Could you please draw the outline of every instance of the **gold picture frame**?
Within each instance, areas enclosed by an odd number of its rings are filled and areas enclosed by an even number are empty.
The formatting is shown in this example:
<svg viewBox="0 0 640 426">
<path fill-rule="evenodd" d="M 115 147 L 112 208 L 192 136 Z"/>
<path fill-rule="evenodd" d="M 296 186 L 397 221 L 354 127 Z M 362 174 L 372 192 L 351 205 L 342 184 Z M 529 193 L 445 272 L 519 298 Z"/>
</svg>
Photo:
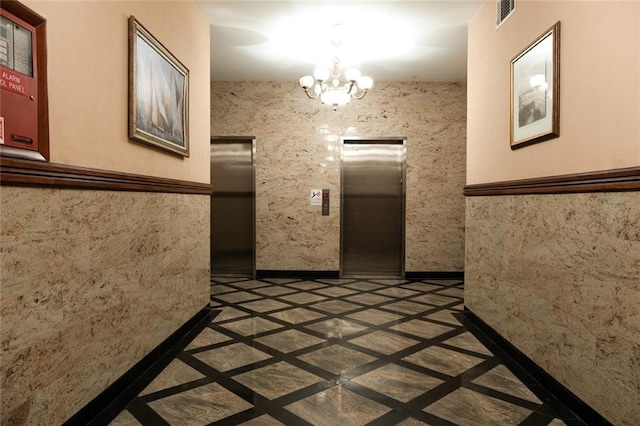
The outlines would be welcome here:
<svg viewBox="0 0 640 426">
<path fill-rule="evenodd" d="M 188 108 L 189 92 L 189 70 L 174 56 L 147 30 L 131 15 L 129 21 L 129 138 L 185 157 L 189 156 Z"/>
<path fill-rule="evenodd" d="M 518 149 L 536 143 L 559 137 L 560 131 L 560 21 L 558 21 L 533 42 L 511 60 L 511 98 L 510 143 L 511 149 Z"/>
</svg>

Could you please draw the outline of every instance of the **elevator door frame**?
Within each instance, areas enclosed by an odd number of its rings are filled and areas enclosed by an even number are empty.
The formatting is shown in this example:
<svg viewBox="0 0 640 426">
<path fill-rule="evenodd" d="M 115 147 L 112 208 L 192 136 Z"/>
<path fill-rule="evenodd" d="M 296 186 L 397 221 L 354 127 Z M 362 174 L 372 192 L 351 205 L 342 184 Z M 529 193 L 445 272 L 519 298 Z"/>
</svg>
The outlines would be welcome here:
<svg viewBox="0 0 640 426">
<path fill-rule="evenodd" d="M 340 169 L 340 256 L 339 275 L 342 279 L 344 275 L 344 216 L 343 212 L 344 206 L 344 145 L 370 144 L 391 145 L 402 145 L 402 168 L 401 177 L 402 181 L 401 202 L 401 212 L 402 218 L 400 228 L 401 228 L 400 261 L 400 276 L 379 276 L 375 277 L 367 276 L 348 276 L 348 278 L 371 278 L 392 279 L 396 278 L 401 279 L 405 279 L 406 253 L 406 178 L 407 146 L 407 137 L 342 137 L 341 140 L 340 160 L 341 158 Z"/>
<path fill-rule="evenodd" d="M 256 172 L 255 168 L 256 150 L 256 136 L 212 136 L 210 139 L 210 145 L 219 144 L 228 141 L 228 143 L 240 143 L 242 142 L 251 143 L 251 166 L 252 174 L 251 178 L 252 182 L 252 236 L 252 264 L 251 279 L 256 279 L 257 274 L 256 270 L 257 254 L 257 250 L 256 246 L 257 242 L 256 233 L 256 210 L 257 206 L 256 199 Z M 212 237 L 212 224 L 210 223 L 210 246 Z M 210 265 L 210 273 L 213 274 L 213 265 Z M 212 220 L 213 212 L 210 212 L 210 221 Z M 215 193 L 215 186 L 212 191 Z M 223 274 L 219 276 L 226 276 Z"/>
</svg>

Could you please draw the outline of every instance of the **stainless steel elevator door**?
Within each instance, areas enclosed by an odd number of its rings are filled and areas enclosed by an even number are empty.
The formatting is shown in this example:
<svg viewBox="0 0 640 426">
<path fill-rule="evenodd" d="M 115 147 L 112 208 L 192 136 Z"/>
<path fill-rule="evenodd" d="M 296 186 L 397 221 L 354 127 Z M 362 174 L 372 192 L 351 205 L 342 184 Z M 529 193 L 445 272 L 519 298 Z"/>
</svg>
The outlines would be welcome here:
<svg viewBox="0 0 640 426">
<path fill-rule="evenodd" d="M 254 143 L 253 139 L 211 139 L 211 181 L 213 189 L 211 200 L 211 275 L 255 277 L 255 198 L 254 163 L 253 159 Z"/>
<path fill-rule="evenodd" d="M 342 155 L 341 243 L 341 276 L 346 277 L 404 277 L 404 175 L 405 149 L 404 140 L 368 141 L 344 141 Z"/>
</svg>

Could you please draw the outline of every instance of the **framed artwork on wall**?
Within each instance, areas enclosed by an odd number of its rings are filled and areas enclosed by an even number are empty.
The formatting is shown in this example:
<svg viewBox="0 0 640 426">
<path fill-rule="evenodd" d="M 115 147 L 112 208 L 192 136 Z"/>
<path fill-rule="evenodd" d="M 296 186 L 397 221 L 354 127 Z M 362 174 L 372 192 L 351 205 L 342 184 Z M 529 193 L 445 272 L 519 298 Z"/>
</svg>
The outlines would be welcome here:
<svg viewBox="0 0 640 426">
<path fill-rule="evenodd" d="M 129 138 L 185 157 L 189 157 L 188 112 L 189 70 L 131 15 L 129 21 Z"/>
<path fill-rule="evenodd" d="M 511 60 L 511 98 L 510 141 L 511 149 L 516 149 L 536 143 L 558 137 L 560 124 L 559 114 L 560 96 L 560 20 Z"/>
</svg>

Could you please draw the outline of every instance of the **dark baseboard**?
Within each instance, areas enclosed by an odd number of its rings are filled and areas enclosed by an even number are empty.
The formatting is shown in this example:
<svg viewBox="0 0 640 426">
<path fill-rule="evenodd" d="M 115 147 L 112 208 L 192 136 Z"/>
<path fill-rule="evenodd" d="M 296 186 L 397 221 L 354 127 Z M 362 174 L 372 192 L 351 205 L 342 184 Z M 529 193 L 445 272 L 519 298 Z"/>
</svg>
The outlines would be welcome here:
<svg viewBox="0 0 640 426">
<path fill-rule="evenodd" d="M 414 271 L 410 272 L 405 272 L 405 278 L 410 279 L 451 279 L 464 280 L 464 272 L 460 271 Z"/>
<path fill-rule="evenodd" d="M 327 278 L 335 279 L 340 277 L 339 271 L 315 271 L 293 270 L 257 270 L 256 273 L 258 279 L 271 278 L 310 278 L 312 279 Z M 422 271 L 418 272 L 405 272 L 405 278 L 410 279 L 451 279 L 464 280 L 464 272 L 452 271 Z"/>
<path fill-rule="evenodd" d="M 64 423 L 64 425 L 108 425 L 174 358 L 181 351 L 203 330 L 220 311 L 211 310 L 208 306 L 200 311 L 177 330 L 99 395 Z"/>
<path fill-rule="evenodd" d="M 522 381 L 534 390 L 541 387 L 544 393 L 536 395 L 565 418 L 575 417 L 588 425 L 612 425 L 605 418 L 578 397 L 498 333 L 490 326 L 466 307 L 462 316 L 463 324 Z M 569 409 L 571 413 L 561 411 Z"/>
<path fill-rule="evenodd" d="M 334 279 L 339 277 L 339 271 L 315 271 L 293 270 L 256 270 L 257 279 L 270 278 L 330 278 Z"/>
</svg>

